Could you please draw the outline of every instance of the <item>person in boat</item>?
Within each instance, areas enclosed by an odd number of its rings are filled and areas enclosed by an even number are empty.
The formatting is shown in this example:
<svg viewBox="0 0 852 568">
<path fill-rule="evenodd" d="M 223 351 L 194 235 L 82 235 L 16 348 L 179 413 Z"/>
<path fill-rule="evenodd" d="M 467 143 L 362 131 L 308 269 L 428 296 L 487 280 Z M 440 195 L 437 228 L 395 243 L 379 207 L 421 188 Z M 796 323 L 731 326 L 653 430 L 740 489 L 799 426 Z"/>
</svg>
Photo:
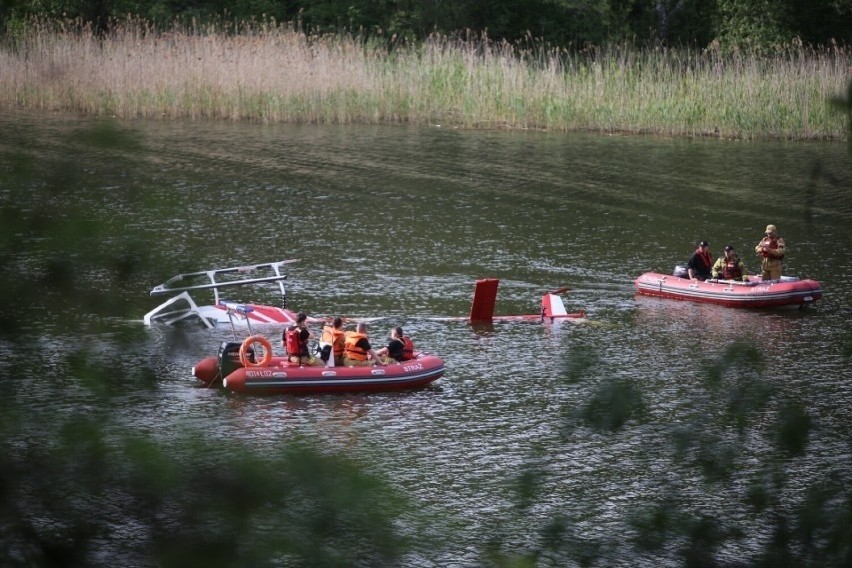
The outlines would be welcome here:
<svg viewBox="0 0 852 568">
<path fill-rule="evenodd" d="M 367 325 L 363 322 L 359 322 L 356 327 L 356 331 L 346 331 L 345 335 L 343 364 L 347 366 L 371 366 L 377 364 L 383 365 L 384 363 L 375 351 L 371 347 L 367 333 Z"/>
<path fill-rule="evenodd" d="M 687 264 L 687 270 L 689 278 L 693 280 L 699 280 L 703 281 L 711 277 L 711 268 L 713 264 L 708 241 L 701 241 L 698 247 L 691 256 Z"/>
<path fill-rule="evenodd" d="M 736 254 L 732 245 L 726 245 L 724 249 L 724 256 L 717 259 L 711 270 L 712 278 L 717 279 L 734 280 L 748 282 L 748 277 L 742 261 Z"/>
<path fill-rule="evenodd" d="M 755 253 L 762 257 L 761 268 L 762 272 L 761 276 L 763 280 L 777 280 L 781 278 L 782 266 L 782 262 L 785 255 L 785 244 L 783 239 L 779 235 L 775 225 L 769 224 L 766 228 L 764 237 L 755 248 Z"/>
<path fill-rule="evenodd" d="M 342 326 L 342 318 L 338 316 L 334 318 L 331 324 L 323 327 L 320 343 L 321 353 L 320 358 L 327 364 L 332 357 L 334 366 L 339 366 L 343 365 L 343 361 L 345 346 L 345 335 Z"/>
<path fill-rule="evenodd" d="M 303 312 L 298 312 L 296 319 L 295 324 L 285 329 L 282 335 L 282 343 L 290 362 L 297 363 L 306 366 L 318 366 L 322 364 L 310 354 L 308 343 L 312 335 L 308 328 L 306 323 L 307 315 Z"/>
<path fill-rule="evenodd" d="M 391 336 L 388 345 L 380 349 L 376 353 L 387 363 L 401 362 L 414 359 L 414 344 L 410 337 L 404 335 L 402 327 L 395 327 L 391 329 Z"/>
</svg>

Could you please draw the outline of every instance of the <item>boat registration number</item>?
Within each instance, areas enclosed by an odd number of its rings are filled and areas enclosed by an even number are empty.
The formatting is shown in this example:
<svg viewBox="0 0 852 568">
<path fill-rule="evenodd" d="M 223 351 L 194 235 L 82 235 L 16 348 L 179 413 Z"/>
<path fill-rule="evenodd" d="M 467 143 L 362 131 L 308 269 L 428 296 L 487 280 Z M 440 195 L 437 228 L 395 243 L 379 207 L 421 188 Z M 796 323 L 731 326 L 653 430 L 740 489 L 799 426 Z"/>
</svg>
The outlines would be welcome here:
<svg viewBox="0 0 852 568">
<path fill-rule="evenodd" d="M 403 367 L 403 371 L 406 372 L 414 371 L 423 369 L 423 365 L 420 363 L 415 363 L 417 364 L 404 365 Z"/>
<path fill-rule="evenodd" d="M 251 370 L 245 372 L 246 378 L 285 378 L 287 377 L 286 373 L 278 371 L 266 370 Z"/>
</svg>

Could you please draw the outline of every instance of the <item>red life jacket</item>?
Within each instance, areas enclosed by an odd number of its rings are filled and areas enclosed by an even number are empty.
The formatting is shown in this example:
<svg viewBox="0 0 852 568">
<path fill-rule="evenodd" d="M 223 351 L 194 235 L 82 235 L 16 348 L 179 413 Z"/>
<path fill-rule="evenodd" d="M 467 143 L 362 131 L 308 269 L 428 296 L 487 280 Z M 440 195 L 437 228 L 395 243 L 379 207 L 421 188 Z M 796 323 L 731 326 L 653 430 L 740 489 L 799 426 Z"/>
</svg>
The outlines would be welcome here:
<svg viewBox="0 0 852 568">
<path fill-rule="evenodd" d="M 710 268 L 712 264 L 712 260 L 710 252 L 703 252 L 700 248 L 696 250 L 697 255 L 701 260 L 706 267 Z"/>
<path fill-rule="evenodd" d="M 302 348 L 300 338 L 301 332 L 301 328 L 297 326 L 292 326 L 286 330 L 284 334 L 285 338 L 285 349 L 288 356 L 301 356 Z"/>
<path fill-rule="evenodd" d="M 412 341 L 409 336 L 404 336 L 401 338 L 404 344 L 403 351 L 403 355 L 402 360 L 410 360 L 414 359 L 414 345 Z"/>
<path fill-rule="evenodd" d="M 724 279 L 733 280 L 740 280 L 742 277 L 742 272 L 739 267 L 739 259 L 734 255 L 730 259 L 726 259 L 722 275 Z"/>
</svg>

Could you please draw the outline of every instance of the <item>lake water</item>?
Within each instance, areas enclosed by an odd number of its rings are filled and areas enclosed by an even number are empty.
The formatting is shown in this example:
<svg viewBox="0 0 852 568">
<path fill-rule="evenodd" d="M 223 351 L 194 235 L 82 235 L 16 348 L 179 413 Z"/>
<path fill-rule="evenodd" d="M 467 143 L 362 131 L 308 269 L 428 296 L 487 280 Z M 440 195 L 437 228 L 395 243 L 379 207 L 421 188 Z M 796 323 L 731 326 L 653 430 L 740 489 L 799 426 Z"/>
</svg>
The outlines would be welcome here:
<svg viewBox="0 0 852 568">
<path fill-rule="evenodd" d="M 110 400 L 116 421 L 180 451 L 180 431 L 188 429 L 216 439 L 238 440 L 261 454 L 304 435 L 329 452 L 354 456 L 424 507 L 459 523 L 442 546 L 406 559 L 417 566 L 473 565 L 482 556 L 483 535 L 505 530 L 508 544 L 532 543 L 547 520 L 565 514 L 579 541 L 603 542 L 601 566 L 641 561 L 679 565 L 672 551 L 640 557 L 622 537 L 631 511 L 676 492 L 695 514 L 726 515 L 745 526 L 750 535 L 718 552 L 720 561 L 750 558 L 767 539 L 762 518 L 743 507 L 744 482 L 762 463 L 779 461 L 758 420 L 735 460 L 737 474 L 731 483 L 703 484 L 690 468 L 674 466 L 664 439 L 676 424 L 694 426 L 703 412 L 711 423 L 718 408 L 706 387 L 707 366 L 738 341 L 753 345 L 763 356 L 756 369 L 735 367 L 725 375 L 757 376 L 777 390 L 764 418 L 770 422 L 784 400 L 799 403 L 818 425 L 805 455 L 785 464 L 784 498 L 795 504 L 801 490 L 833 476 L 850 480 L 850 317 L 852 313 L 852 158 L 843 144 L 732 141 L 371 126 L 266 125 L 201 122 L 111 122 L 49 115 L 0 115 L 0 202 L 8 219 L 27 215 L 41 220 L 6 235 L 4 293 L 22 295 L 13 330 L 48 354 L 22 373 L 9 342 L 1 342 L 15 401 L 25 409 L 62 416 L 92 405 L 82 390 L 58 388 L 54 358 L 85 344 L 107 363 L 119 359 L 131 368 L 153 369 L 150 384 L 114 384 L 123 394 Z M 444 358 L 447 370 L 440 382 L 408 393 L 305 396 L 242 397 L 196 386 L 188 371 L 232 334 L 230 329 L 144 327 L 140 318 L 159 301 L 148 296 L 149 289 L 179 272 L 299 258 L 289 271 L 289 306 L 312 314 L 380 318 L 371 325 L 373 338 L 383 338 L 392 325 L 402 325 L 420 347 Z M 826 295 L 807 311 L 750 311 L 635 297 L 632 281 L 645 270 L 669 272 L 706 239 L 717 256 L 728 243 L 741 253 L 750 272 L 759 270 L 751 251 L 769 222 L 777 225 L 788 246 L 785 274 L 821 280 Z M 439 318 L 467 315 L 476 278 L 499 277 L 498 314 L 537 313 L 543 292 L 570 285 L 565 306 L 588 311 L 588 323 L 498 323 L 483 327 Z M 610 381 L 636 387 L 647 413 L 614 432 L 598 431 L 573 417 Z M 539 499 L 529 515 L 517 520 L 507 487 L 530 462 L 544 471 Z M 26 296 L 27 284 L 66 264 L 79 268 L 66 277 L 78 293 L 62 299 Z M 128 257 L 146 268 L 131 279 L 114 276 Z M 272 286 L 238 300 L 278 303 Z M 84 238 L 57 230 L 69 219 L 85 223 Z M 135 338 L 132 349 L 114 339 L 129 333 Z"/>
</svg>

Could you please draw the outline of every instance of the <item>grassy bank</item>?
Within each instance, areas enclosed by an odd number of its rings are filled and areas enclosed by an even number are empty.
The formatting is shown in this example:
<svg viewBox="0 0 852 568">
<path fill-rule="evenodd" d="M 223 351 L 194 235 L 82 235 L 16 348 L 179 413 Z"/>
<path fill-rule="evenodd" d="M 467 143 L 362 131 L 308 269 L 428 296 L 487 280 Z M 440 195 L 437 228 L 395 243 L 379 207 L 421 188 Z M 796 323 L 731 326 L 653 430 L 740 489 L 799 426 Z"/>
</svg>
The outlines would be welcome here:
<svg viewBox="0 0 852 568">
<path fill-rule="evenodd" d="M 844 95 L 852 64 L 852 54 L 838 48 L 819 52 L 795 47 L 773 56 L 724 55 L 713 49 L 700 52 L 640 49 L 626 45 L 582 54 L 536 47 L 521 55 L 506 45 L 435 38 L 419 46 L 375 47 L 347 37 L 309 37 L 281 26 L 258 26 L 234 35 L 213 30 L 200 35 L 177 30 L 157 34 L 143 24 L 129 24 L 100 39 L 80 29 L 35 27 L 0 49 L 0 108 L 79 112 L 122 117 L 205 118 L 275 122 L 399 123 L 404 122 L 464 127 L 645 132 L 680 135 L 711 135 L 737 138 L 846 139 L 844 117 L 828 104 L 829 97 Z"/>
</svg>

